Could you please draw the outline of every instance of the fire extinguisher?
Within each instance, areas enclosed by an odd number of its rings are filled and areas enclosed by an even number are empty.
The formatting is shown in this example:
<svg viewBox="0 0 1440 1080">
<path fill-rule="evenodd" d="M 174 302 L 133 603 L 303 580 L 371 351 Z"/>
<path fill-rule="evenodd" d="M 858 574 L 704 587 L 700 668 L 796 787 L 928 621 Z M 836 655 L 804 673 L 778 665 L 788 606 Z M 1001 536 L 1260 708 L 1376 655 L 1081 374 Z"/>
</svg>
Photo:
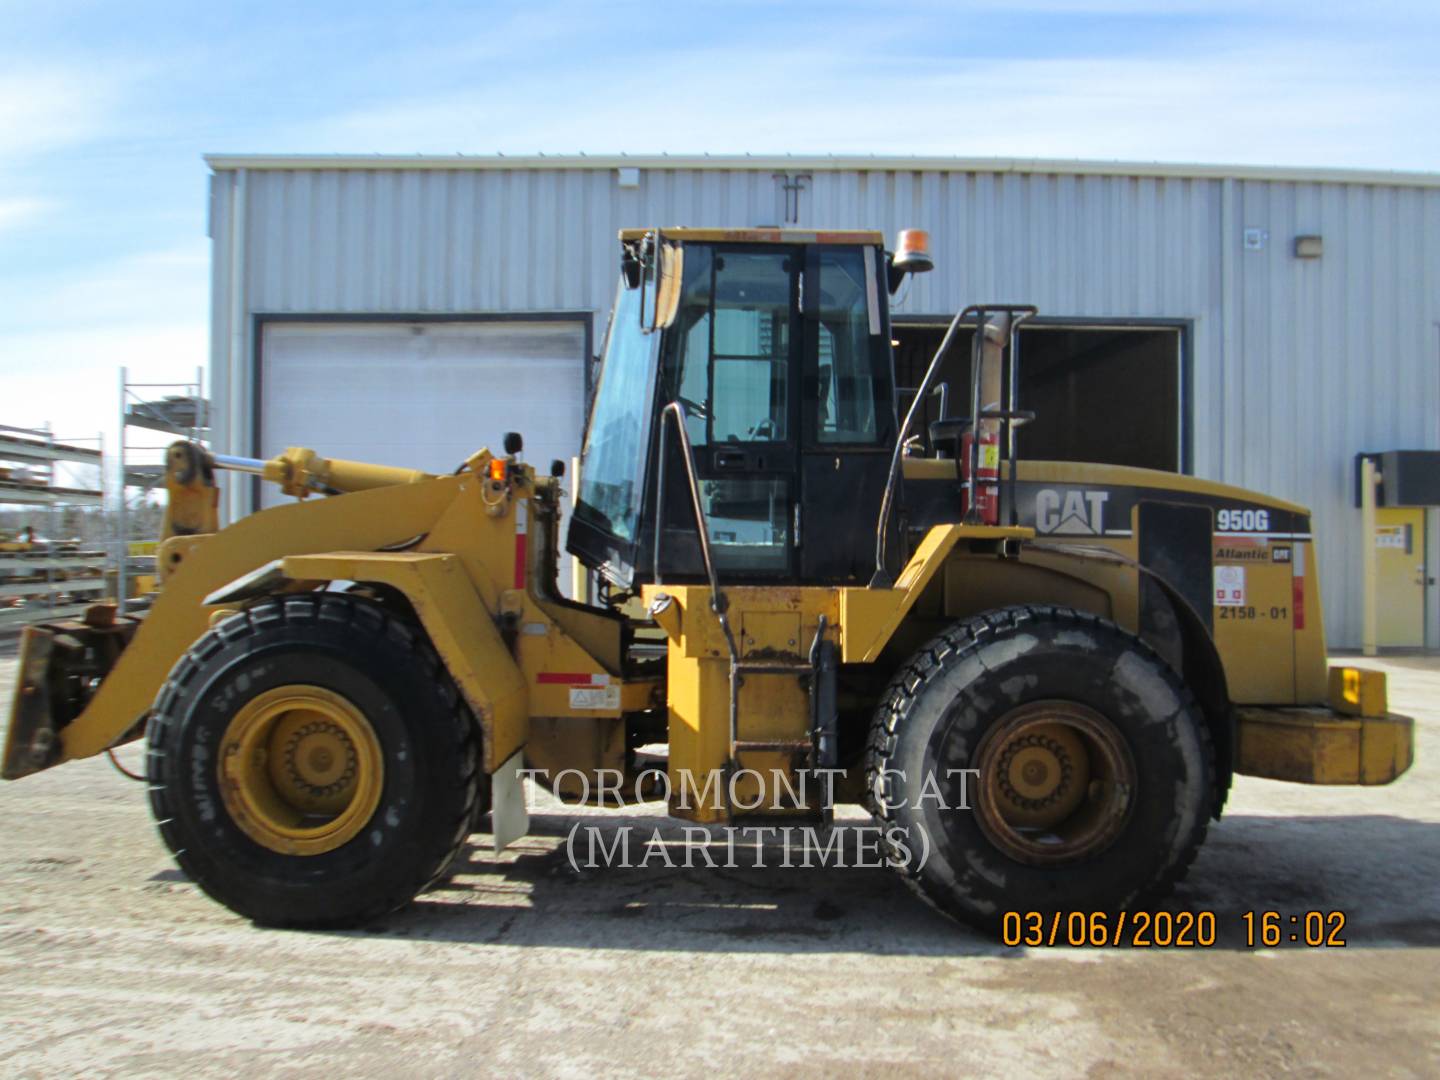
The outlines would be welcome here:
<svg viewBox="0 0 1440 1080">
<path fill-rule="evenodd" d="M 999 525 L 999 431 L 982 430 L 980 435 L 978 459 L 974 488 L 977 511 L 982 524 Z M 964 433 L 961 440 L 961 462 L 960 473 L 962 481 L 969 481 L 971 446 L 974 439 L 973 429 Z M 970 489 L 967 485 L 962 495 L 962 513 L 968 512 L 968 493 Z"/>
</svg>

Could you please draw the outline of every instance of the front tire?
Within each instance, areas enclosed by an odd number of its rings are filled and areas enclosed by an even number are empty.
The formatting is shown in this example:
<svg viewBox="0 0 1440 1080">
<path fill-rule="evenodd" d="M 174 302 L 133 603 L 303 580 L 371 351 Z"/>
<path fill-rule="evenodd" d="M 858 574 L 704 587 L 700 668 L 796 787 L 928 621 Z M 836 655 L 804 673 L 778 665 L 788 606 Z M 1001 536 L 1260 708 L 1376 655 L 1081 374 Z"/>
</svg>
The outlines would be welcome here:
<svg viewBox="0 0 1440 1080">
<path fill-rule="evenodd" d="M 1114 912 L 1159 897 L 1181 879 L 1204 838 L 1212 803 L 1214 761 L 1205 721 L 1194 699 L 1171 668 L 1138 638 L 1105 619 L 1063 608 L 1029 606 L 1001 609 L 954 625 L 917 652 L 893 680 L 873 722 L 867 756 L 866 801 L 889 842 L 891 861 L 914 889 L 942 912 L 993 933 L 1007 912 Z"/>
<path fill-rule="evenodd" d="M 322 592 L 267 600 L 212 627 L 180 660 L 160 694 L 148 728 L 148 767 L 152 806 L 162 837 L 183 870 L 213 899 L 262 925 L 314 928 L 357 926 L 402 906 L 443 874 L 468 836 L 477 792 L 477 730 L 448 673 L 423 635 L 370 599 Z"/>
</svg>

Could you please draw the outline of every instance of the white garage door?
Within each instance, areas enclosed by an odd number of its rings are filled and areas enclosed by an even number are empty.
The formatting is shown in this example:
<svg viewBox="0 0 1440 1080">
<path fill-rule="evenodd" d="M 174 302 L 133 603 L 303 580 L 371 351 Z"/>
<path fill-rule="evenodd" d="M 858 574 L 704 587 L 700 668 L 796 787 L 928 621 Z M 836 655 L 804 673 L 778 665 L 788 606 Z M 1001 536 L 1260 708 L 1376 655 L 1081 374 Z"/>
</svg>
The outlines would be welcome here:
<svg viewBox="0 0 1440 1080">
<path fill-rule="evenodd" d="M 310 446 L 322 455 L 449 473 L 482 445 L 500 453 L 503 434 L 514 429 L 524 436 L 524 458 L 545 475 L 552 459 L 578 455 L 584 419 L 584 363 L 586 327 L 579 321 L 498 321 L 389 323 L 341 322 L 271 322 L 264 325 L 261 355 L 260 456 L 270 457 L 290 446 Z M 272 485 L 262 485 L 264 506 L 285 501 Z"/>
</svg>

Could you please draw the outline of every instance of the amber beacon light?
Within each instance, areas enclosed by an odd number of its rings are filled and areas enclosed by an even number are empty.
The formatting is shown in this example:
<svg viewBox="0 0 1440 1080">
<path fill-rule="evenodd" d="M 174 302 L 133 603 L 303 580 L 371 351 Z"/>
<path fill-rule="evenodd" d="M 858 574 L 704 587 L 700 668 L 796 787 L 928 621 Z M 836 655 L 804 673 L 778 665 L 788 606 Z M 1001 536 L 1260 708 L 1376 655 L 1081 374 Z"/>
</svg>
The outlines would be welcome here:
<svg viewBox="0 0 1440 1080">
<path fill-rule="evenodd" d="M 894 264 L 897 268 L 909 273 L 923 273 L 932 270 L 934 265 L 930 250 L 930 242 L 928 232 L 920 229 L 906 229 L 899 232 Z"/>
</svg>

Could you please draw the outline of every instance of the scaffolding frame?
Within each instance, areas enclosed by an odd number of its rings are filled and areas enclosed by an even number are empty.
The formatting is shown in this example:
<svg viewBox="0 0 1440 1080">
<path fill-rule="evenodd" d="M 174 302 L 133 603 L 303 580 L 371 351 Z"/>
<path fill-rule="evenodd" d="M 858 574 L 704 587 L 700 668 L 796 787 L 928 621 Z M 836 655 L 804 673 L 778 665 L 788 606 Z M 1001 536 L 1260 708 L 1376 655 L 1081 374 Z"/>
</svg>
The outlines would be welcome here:
<svg viewBox="0 0 1440 1080">
<path fill-rule="evenodd" d="M 167 446 L 142 445 L 132 441 L 131 429 L 168 435 L 171 441 L 181 439 L 204 444 L 209 433 L 209 407 L 204 395 L 204 367 L 197 366 L 193 381 L 151 382 L 130 382 L 127 366 L 119 368 L 119 470 L 115 525 L 118 602 L 122 611 L 127 609 L 128 584 L 133 572 L 142 571 L 135 560 L 154 557 L 132 555 L 129 531 L 132 503 L 137 507 L 165 480 L 164 451 Z M 160 462 L 133 460 L 136 455 L 149 456 L 159 453 Z M 190 423 L 177 422 L 176 412 L 183 421 L 188 409 Z"/>
</svg>

